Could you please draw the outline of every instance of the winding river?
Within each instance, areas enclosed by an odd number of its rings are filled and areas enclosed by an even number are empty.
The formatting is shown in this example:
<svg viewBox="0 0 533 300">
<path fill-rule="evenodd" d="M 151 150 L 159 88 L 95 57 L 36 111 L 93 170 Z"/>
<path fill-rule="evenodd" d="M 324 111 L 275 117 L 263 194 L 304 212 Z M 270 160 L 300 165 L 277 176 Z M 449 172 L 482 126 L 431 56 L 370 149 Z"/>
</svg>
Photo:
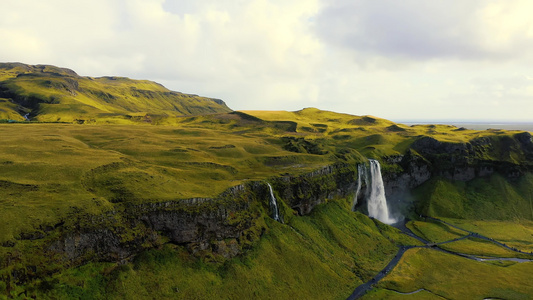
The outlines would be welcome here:
<svg viewBox="0 0 533 300">
<path fill-rule="evenodd" d="M 351 300 L 360 298 L 391 271 L 394 269 L 406 251 L 413 248 L 426 248 L 444 252 L 450 254 L 459 256 L 477 261 L 511 261 L 520 263 L 533 261 L 533 257 L 533 253 L 526 252 L 515 248 L 510 247 L 500 242 L 493 239 L 448 223 L 442 220 L 436 218 L 421 216 L 427 219 L 440 222 L 454 228 L 467 232 L 467 235 L 454 239 L 438 243 L 432 243 L 420 237 L 410 230 L 406 225 L 406 221 L 401 222 L 393 225 L 404 233 L 424 243 L 424 246 L 409 245 L 400 247 L 397 253 L 392 260 L 388 263 L 386 267 L 370 280 L 358 286 L 354 291 L 346 300 Z M 512 251 L 523 254 L 531 255 L 532 257 L 528 259 L 520 258 L 494 257 L 480 257 L 468 254 L 446 250 L 438 247 L 440 245 L 454 242 L 465 239 L 471 237 L 473 237 L 486 240 Z M 409 293 L 399 293 L 407 295 L 417 293 L 425 289 L 420 289 Z"/>
</svg>

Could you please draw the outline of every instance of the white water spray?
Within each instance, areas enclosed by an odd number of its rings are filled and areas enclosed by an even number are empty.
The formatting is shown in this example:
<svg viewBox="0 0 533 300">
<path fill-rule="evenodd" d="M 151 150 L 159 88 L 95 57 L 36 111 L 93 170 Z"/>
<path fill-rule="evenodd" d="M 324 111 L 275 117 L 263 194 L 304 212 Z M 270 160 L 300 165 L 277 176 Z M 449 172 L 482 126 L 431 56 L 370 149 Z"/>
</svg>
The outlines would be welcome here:
<svg viewBox="0 0 533 300">
<path fill-rule="evenodd" d="M 376 160 L 370 159 L 370 170 L 371 184 L 369 188 L 367 185 L 367 190 L 370 189 L 370 193 L 367 201 L 368 205 L 368 210 L 369 216 L 377 219 L 384 223 L 388 224 L 392 224 L 397 222 L 398 220 L 390 216 L 389 211 L 386 200 L 385 192 L 379 162 Z"/>
<path fill-rule="evenodd" d="M 275 198 L 272 187 L 268 182 L 267 184 L 269 188 L 271 198 L 270 205 L 273 212 L 272 214 L 272 218 L 277 221 L 280 222 L 281 222 L 281 220 L 279 216 L 279 211 L 276 198 Z"/>
</svg>

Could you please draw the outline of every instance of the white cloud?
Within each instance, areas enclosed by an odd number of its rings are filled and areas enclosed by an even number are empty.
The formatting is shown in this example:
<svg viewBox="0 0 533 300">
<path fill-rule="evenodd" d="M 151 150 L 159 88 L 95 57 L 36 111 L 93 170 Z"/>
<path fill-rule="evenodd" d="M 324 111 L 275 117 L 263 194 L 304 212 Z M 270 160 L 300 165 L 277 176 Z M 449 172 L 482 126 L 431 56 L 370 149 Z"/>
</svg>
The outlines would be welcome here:
<svg viewBox="0 0 533 300">
<path fill-rule="evenodd" d="M 529 1 L 503 1 L 489 0 L 454 1 L 442 0 L 427 1 L 407 0 L 403 1 L 387 0 L 380 1 L 362 0 L 357 1 L 343 0 L 327 1 L 326 8 L 318 15 L 317 32 L 323 39 L 340 47 L 353 50 L 365 59 L 369 56 L 387 57 L 393 60 L 403 59 L 416 61 L 433 59 L 490 60 L 511 60 L 530 55 L 533 33 L 533 20 L 528 13 L 533 9 L 533 4 Z"/>
<path fill-rule="evenodd" d="M 310 106 L 356 114 L 369 114 L 389 118 L 518 118 L 525 119 L 532 118 L 526 113 L 533 110 L 531 79 L 527 77 L 533 66 L 533 27 L 529 12 L 533 10 L 533 4 L 526 0 L 497 1 L 493 0 L 375 1 L 321 0 L 231 0 L 92 0 L 68 1 L 4 0 L 0 29 L 0 56 L 3 61 L 17 61 L 34 64 L 43 63 L 72 68 L 80 74 L 94 76 L 113 75 L 155 80 L 174 90 L 222 98 L 234 109 L 281 109 L 294 110 Z"/>
</svg>

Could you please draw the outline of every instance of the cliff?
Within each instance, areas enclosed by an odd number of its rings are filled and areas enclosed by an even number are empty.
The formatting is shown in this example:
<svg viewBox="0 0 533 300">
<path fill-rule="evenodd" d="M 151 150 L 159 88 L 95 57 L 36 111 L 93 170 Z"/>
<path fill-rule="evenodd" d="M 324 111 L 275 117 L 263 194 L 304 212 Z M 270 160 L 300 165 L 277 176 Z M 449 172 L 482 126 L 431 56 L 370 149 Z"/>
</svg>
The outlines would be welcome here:
<svg viewBox="0 0 533 300">
<path fill-rule="evenodd" d="M 172 243 L 186 247 L 191 254 L 204 257 L 211 257 L 215 260 L 228 259 L 240 254 L 249 249 L 257 242 L 266 229 L 263 217 L 271 215 L 269 203 L 270 195 L 266 181 L 250 181 L 230 188 L 215 198 L 197 198 L 136 205 L 126 204 L 100 215 L 94 215 L 79 213 L 55 226 L 31 233 L 22 234 L 19 239 L 2 245 L 14 249 L 0 264 L 4 270 L 12 270 L 1 277 L 8 282 L 22 284 L 30 280 L 50 275 L 57 271 L 53 266 L 61 265 L 76 266 L 91 261 L 119 262 L 128 260 L 145 249 L 161 247 L 165 243 Z M 310 213 L 315 206 L 335 197 L 345 197 L 354 192 L 355 169 L 349 166 L 340 164 L 323 167 L 313 172 L 298 176 L 286 176 L 269 178 L 275 191 L 291 209 L 280 203 L 282 219 L 294 210 L 303 215 Z M 22 244 L 29 241 L 39 243 L 43 248 L 30 254 L 17 251 Z"/>
<path fill-rule="evenodd" d="M 451 182 L 463 182 L 467 184 L 475 179 L 487 179 L 496 174 L 503 176 L 507 181 L 516 182 L 527 174 L 533 171 L 533 143 L 531 133 L 523 132 L 508 136 L 497 136 L 474 139 L 468 142 L 461 143 L 443 142 L 428 136 L 419 138 L 412 143 L 404 155 L 387 156 L 382 158 L 385 167 L 382 172 L 388 203 L 394 214 L 405 216 L 415 215 L 415 201 L 420 203 L 428 201 L 423 197 L 430 198 L 432 192 L 428 191 L 422 196 L 416 196 L 411 192 L 429 181 L 445 180 Z M 366 211 L 366 204 L 364 197 L 367 188 L 364 182 L 359 194 L 357 207 L 362 211 Z"/>
</svg>

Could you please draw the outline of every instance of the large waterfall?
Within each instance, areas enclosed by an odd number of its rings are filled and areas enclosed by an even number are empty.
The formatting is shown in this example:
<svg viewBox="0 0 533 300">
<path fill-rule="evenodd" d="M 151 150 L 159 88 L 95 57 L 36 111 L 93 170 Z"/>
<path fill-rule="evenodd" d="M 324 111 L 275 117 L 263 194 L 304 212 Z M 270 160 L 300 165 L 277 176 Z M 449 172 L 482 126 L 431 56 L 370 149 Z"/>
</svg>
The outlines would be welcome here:
<svg viewBox="0 0 533 300">
<path fill-rule="evenodd" d="M 272 218 L 277 221 L 280 222 L 281 222 L 281 220 L 279 215 L 279 211 L 276 198 L 274 196 L 272 187 L 268 182 L 267 184 L 269 188 L 271 200 L 270 199 L 270 204 L 272 212 Z"/>
<path fill-rule="evenodd" d="M 370 167 L 368 170 L 365 164 L 358 165 L 358 175 L 357 186 L 352 207 L 354 211 L 357 203 L 357 200 L 362 187 L 362 182 L 364 181 L 366 188 L 365 198 L 367 202 L 369 216 L 377 219 L 386 224 L 393 224 L 399 221 L 390 215 L 390 214 L 386 199 L 384 186 L 379 163 L 377 160 L 369 159 Z"/>
<path fill-rule="evenodd" d="M 373 217 L 379 220 L 384 223 L 388 224 L 392 224 L 398 221 L 390 216 L 385 194 L 385 191 L 380 168 L 380 163 L 376 160 L 370 159 L 370 179 L 371 177 L 370 193 L 367 201 L 368 203 L 368 210 L 369 216 Z"/>
</svg>

